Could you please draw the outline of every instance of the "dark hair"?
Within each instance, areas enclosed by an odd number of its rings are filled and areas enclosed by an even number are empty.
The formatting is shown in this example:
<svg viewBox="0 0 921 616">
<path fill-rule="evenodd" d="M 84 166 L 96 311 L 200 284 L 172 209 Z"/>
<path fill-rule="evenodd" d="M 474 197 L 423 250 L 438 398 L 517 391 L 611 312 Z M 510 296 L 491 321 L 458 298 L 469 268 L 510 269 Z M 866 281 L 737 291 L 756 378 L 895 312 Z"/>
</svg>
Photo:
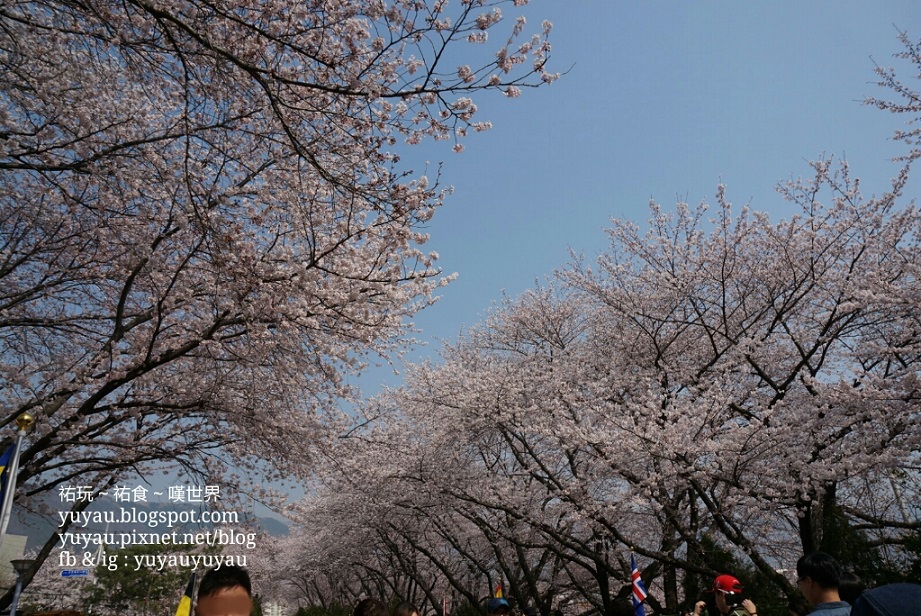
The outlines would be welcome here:
<svg viewBox="0 0 921 616">
<path fill-rule="evenodd" d="M 840 599 L 853 605 L 859 596 L 866 590 L 866 586 L 859 576 L 850 571 L 843 571 L 839 580 L 839 593 Z"/>
<path fill-rule="evenodd" d="M 808 577 L 814 581 L 817 585 L 824 589 L 838 589 L 842 572 L 839 563 L 831 556 L 822 552 L 814 552 L 800 558 L 796 566 L 798 577 L 802 579 Z"/>
<path fill-rule="evenodd" d="M 419 613 L 417 609 L 411 604 L 404 601 L 397 604 L 394 608 L 392 612 L 391 616 L 411 616 Z"/>
<path fill-rule="evenodd" d="M 233 565 L 225 565 L 215 569 L 209 570 L 202 578 L 198 590 L 197 598 L 201 598 L 210 596 L 225 589 L 240 587 L 244 588 L 248 595 L 252 596 L 251 583 L 249 575 L 247 571 L 241 567 Z"/>
<path fill-rule="evenodd" d="M 367 598 L 360 601 L 355 607 L 353 611 L 353 616 L 389 616 L 386 608 L 380 601 L 373 599 Z"/>
</svg>

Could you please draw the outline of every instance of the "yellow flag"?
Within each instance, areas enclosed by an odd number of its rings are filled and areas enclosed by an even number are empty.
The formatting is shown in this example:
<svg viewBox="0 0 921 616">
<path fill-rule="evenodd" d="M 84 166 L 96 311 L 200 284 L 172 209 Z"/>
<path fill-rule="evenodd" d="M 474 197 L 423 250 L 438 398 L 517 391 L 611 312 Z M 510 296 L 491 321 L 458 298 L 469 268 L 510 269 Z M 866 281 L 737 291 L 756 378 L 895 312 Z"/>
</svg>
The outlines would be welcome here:
<svg viewBox="0 0 921 616">
<path fill-rule="evenodd" d="M 194 590 L 194 585 L 197 572 L 193 571 L 183 596 L 180 601 L 176 611 L 175 616 L 191 616 L 192 601 L 192 597 Z"/>
</svg>

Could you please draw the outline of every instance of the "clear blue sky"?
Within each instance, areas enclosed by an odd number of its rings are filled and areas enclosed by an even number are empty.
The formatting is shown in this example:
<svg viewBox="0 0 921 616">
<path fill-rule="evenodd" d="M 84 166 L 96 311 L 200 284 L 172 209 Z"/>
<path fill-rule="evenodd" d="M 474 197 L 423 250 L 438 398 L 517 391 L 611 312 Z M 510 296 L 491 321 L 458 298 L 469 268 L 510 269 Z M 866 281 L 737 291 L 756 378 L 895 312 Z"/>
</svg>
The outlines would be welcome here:
<svg viewBox="0 0 921 616">
<path fill-rule="evenodd" d="M 567 262 L 570 248 L 591 258 L 606 247 L 605 229 L 612 216 L 645 222 L 650 197 L 669 207 L 679 198 L 693 203 L 712 198 L 718 182 L 726 183 L 731 201 L 785 216 L 784 204 L 773 188 L 778 181 L 810 173 L 805 162 L 825 155 L 846 156 L 867 193 L 880 192 L 897 168 L 889 159 L 905 149 L 889 137 L 909 119 L 863 106 L 865 96 L 886 94 L 874 84 L 874 60 L 885 67 L 897 63 L 892 55 L 901 50 L 896 27 L 921 38 L 921 5 L 915 0 L 894 1 L 620 2 L 612 0 L 534 0 L 524 9 L 531 30 L 547 18 L 554 23 L 552 69 L 569 72 L 550 87 L 524 91 L 522 98 L 480 97 L 477 101 L 482 117 L 493 121 L 493 130 L 467 138 L 465 153 L 455 154 L 442 143 L 405 153 L 444 161 L 443 183 L 456 189 L 431 223 L 429 249 L 439 252 L 445 272 L 458 272 L 458 280 L 444 290 L 442 301 L 417 316 L 418 338 L 430 342 L 410 355 L 415 360 L 436 354 L 440 339 L 453 340 L 461 329 L 478 323 L 504 292 L 514 297 Z M 385 370 L 370 370 L 359 382 L 368 394 L 384 383 L 399 385 L 401 379 Z"/>
</svg>

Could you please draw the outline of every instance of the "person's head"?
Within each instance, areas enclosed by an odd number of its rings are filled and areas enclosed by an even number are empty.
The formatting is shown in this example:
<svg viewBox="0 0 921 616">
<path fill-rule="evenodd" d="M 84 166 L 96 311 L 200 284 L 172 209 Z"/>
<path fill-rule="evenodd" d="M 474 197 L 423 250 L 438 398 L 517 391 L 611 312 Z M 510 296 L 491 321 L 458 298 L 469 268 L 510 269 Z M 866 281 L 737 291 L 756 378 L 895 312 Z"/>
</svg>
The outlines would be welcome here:
<svg viewBox="0 0 921 616">
<path fill-rule="evenodd" d="M 838 590 L 841 576 L 841 567 L 834 558 L 824 552 L 814 552 L 800 558 L 796 565 L 799 587 L 808 601 L 813 605 L 829 601 L 839 600 Z"/>
<path fill-rule="evenodd" d="M 411 604 L 407 602 L 399 602 L 394 608 L 392 612 L 391 616 L 419 616 L 418 610 Z"/>
<path fill-rule="evenodd" d="M 843 571 L 840 577 L 838 590 L 841 600 L 845 601 L 853 605 L 859 596 L 866 590 L 866 586 L 859 576 L 852 572 L 848 571 Z"/>
<path fill-rule="evenodd" d="M 387 608 L 379 601 L 374 599 L 366 598 L 359 602 L 355 607 L 353 611 L 353 616 L 388 616 Z"/>
<path fill-rule="evenodd" d="M 892 583 L 865 590 L 856 601 L 851 611 L 852 615 L 867 616 L 915 616 L 921 612 L 921 584 L 909 583 Z"/>
<path fill-rule="evenodd" d="M 252 592 L 250 579 L 246 570 L 240 567 L 229 565 L 210 570 L 203 576 L 199 586 L 195 608 L 195 616 L 250 616 L 252 609 Z"/>
<path fill-rule="evenodd" d="M 510 615 L 512 611 L 508 601 L 503 598 L 490 598 L 487 604 L 487 614 L 491 615 L 506 616 Z"/>
<path fill-rule="evenodd" d="M 732 607 L 737 605 L 741 602 L 743 589 L 739 580 L 731 575 L 724 574 L 715 577 L 712 590 L 715 596 L 715 604 L 718 611 L 723 614 L 728 613 Z"/>
</svg>

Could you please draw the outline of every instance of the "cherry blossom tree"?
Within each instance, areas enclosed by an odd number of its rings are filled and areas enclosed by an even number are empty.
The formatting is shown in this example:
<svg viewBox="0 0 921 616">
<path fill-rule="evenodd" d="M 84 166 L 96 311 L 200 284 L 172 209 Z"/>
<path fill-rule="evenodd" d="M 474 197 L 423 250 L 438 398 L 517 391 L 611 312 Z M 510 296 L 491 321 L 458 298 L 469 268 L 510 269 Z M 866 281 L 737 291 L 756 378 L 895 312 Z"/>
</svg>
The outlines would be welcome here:
<svg viewBox="0 0 921 616">
<path fill-rule="evenodd" d="M 909 125 L 915 124 L 921 114 L 921 99 L 917 88 L 912 86 L 891 66 L 886 67 L 877 65 L 875 72 L 879 78 L 878 85 L 887 90 L 893 98 L 868 97 L 865 103 L 885 111 L 901 115 L 907 113 L 910 117 L 908 121 Z M 918 72 L 921 68 L 921 41 L 913 41 L 907 32 L 900 31 L 898 37 L 904 48 L 902 52 L 895 54 L 896 59 L 910 62 L 915 73 L 912 77 L 918 77 Z M 892 138 L 908 145 L 911 149 L 899 159 L 905 161 L 909 164 L 921 156 L 921 126 L 904 130 L 897 130 Z"/>
<path fill-rule="evenodd" d="M 73 609 L 83 606 L 83 596 L 86 592 L 87 587 L 95 583 L 95 577 L 62 577 L 54 554 L 51 558 L 46 559 L 44 564 L 37 572 L 33 579 L 33 583 L 25 589 L 20 599 L 20 607 L 30 608 L 35 611 L 47 611 Z M 27 553 L 27 557 L 33 555 Z"/>
<path fill-rule="evenodd" d="M 672 214 L 654 204 L 648 231 L 615 220 L 609 251 L 592 266 L 579 262 L 559 272 L 554 283 L 499 306 L 491 318 L 445 350 L 443 364 L 414 367 L 404 388 L 388 394 L 367 410 L 377 421 L 351 434 L 336 458 L 336 480 L 317 502 L 328 514 L 308 514 L 336 538 L 366 533 L 356 544 L 376 546 L 371 554 L 361 551 L 388 581 L 400 567 L 382 560 L 410 551 L 436 565 L 445 551 L 476 569 L 500 573 L 524 604 L 542 605 L 546 596 L 573 597 L 610 614 L 627 579 L 629 549 L 654 562 L 643 569 L 668 610 L 677 610 L 682 574 L 716 574 L 723 565 L 707 547 L 716 544 L 734 553 L 779 591 L 794 593 L 794 584 L 777 571 L 804 551 L 842 549 L 835 542 L 844 530 L 874 529 L 864 540 L 898 562 L 907 531 L 917 531 L 916 510 L 906 520 L 898 503 L 918 503 L 918 353 L 916 292 L 921 217 L 913 205 L 897 205 L 906 175 L 879 197 L 863 198 L 847 169 L 822 160 L 813 166 L 814 177 L 781 187 L 790 205 L 790 217 L 775 224 L 766 214 L 734 209 L 720 187 L 715 217 L 707 218 L 708 207 L 679 204 Z M 449 582 L 456 564 L 439 566 L 437 576 Z M 542 562 L 537 575 L 525 574 Z"/>
<path fill-rule="evenodd" d="M 76 2 L 33 1 L 3 6 L 0 33 L 0 174 L 0 382 L 3 426 L 27 410 L 38 419 L 21 456 L 19 504 L 32 507 L 60 485 L 76 482 L 101 490 L 156 461 L 172 460 L 213 479 L 222 476 L 230 462 L 270 456 L 275 477 L 302 474 L 312 458 L 311 445 L 328 429 L 341 428 L 336 402 L 353 393 L 344 380 L 368 352 L 391 353 L 414 313 L 436 299 L 435 290 L 450 279 L 439 272 L 422 227 L 444 199 L 436 179 L 401 166 L 398 152 L 402 144 L 431 139 L 453 141 L 458 151 L 467 132 L 487 129 L 472 96 L 493 89 L 511 97 L 557 77 L 547 71 L 549 23 L 527 38 L 524 18 L 504 19 L 501 9 L 526 4 L 520 0 L 437 2 L 406 0 L 225 2 L 136 0 Z"/>
<path fill-rule="evenodd" d="M 290 515 L 302 524 L 295 533 L 292 566 L 273 566 L 273 570 L 302 571 L 304 580 L 325 580 L 323 589 L 332 590 L 329 580 L 349 581 L 333 595 L 410 596 L 415 589 L 419 604 L 437 611 L 445 595 L 453 603 L 478 604 L 500 580 L 518 606 L 531 605 L 548 614 L 555 606 L 590 605 L 609 611 L 613 598 L 596 590 L 613 576 L 624 579 L 628 567 L 610 551 L 610 545 L 584 515 L 564 506 L 547 483 L 564 482 L 566 473 L 582 473 L 583 461 L 566 461 L 577 452 L 559 453 L 552 438 L 526 434 L 513 418 L 518 413 L 535 412 L 539 396 L 555 389 L 550 373 L 540 363 L 558 352 L 561 360 L 553 365 L 569 370 L 561 352 L 550 344 L 530 361 L 515 362 L 511 349 L 539 346 L 541 331 L 550 339 L 572 342 L 579 335 L 582 318 L 572 304 L 551 312 L 552 297 L 537 292 L 530 312 L 517 314 L 518 334 L 498 332 L 498 321 L 477 331 L 476 342 L 452 347 L 445 367 L 421 366 L 410 374 L 408 386 L 366 407 L 368 422 L 344 439 L 326 465 L 322 487 Z M 543 477 L 527 464 L 529 455 L 549 465 L 552 456 L 559 476 Z M 327 605 L 330 599 L 304 593 L 305 601 Z M 531 399 L 532 410 L 520 411 L 526 397 Z"/>
<path fill-rule="evenodd" d="M 714 204 L 678 204 L 670 212 L 653 201 L 647 226 L 613 220 L 608 250 L 592 263 L 579 259 L 557 272 L 547 285 L 497 306 L 490 318 L 444 349 L 442 361 L 412 367 L 403 386 L 366 406 L 367 421 L 344 438 L 327 481 L 303 519 L 320 519 L 336 538 L 359 534 L 372 551 L 358 551 L 383 578 L 404 570 L 397 557 L 408 549 L 427 557 L 428 585 L 447 584 L 460 591 L 455 575 L 466 564 L 481 589 L 490 572 L 505 576 L 521 604 L 545 605 L 548 596 L 611 614 L 628 579 L 628 551 L 638 553 L 652 597 L 676 612 L 690 576 L 722 573 L 728 556 L 758 578 L 767 593 L 793 594 L 796 585 L 778 569 L 790 569 L 800 554 L 817 549 L 831 551 L 871 575 L 907 570 L 917 556 L 909 547 L 919 531 L 921 424 L 919 417 L 921 213 L 906 195 L 914 153 L 909 153 L 893 182 L 870 196 L 845 163 L 826 158 L 812 163 L 807 177 L 780 185 L 777 218 L 732 204 L 724 187 L 718 187 Z M 884 70 L 883 81 L 908 103 L 878 103 L 886 109 L 916 113 L 917 93 Z M 908 39 L 905 57 L 919 67 L 921 60 Z M 340 553 L 330 540 L 324 554 Z M 914 146 L 909 132 L 896 135 Z"/>
<path fill-rule="evenodd" d="M 706 518 L 720 536 L 746 554 L 766 576 L 772 573 L 780 546 L 759 546 L 765 538 L 779 537 L 785 519 L 800 539 L 788 549 L 807 552 L 831 545 L 823 530 L 841 509 L 844 486 L 873 482 L 872 505 L 879 528 L 899 528 L 883 476 L 911 469 L 920 434 L 915 430 L 917 362 L 916 307 L 906 305 L 899 295 L 915 293 L 919 216 L 913 206 L 895 207 L 902 180 L 880 198 L 863 200 L 845 168 L 837 175 L 820 161 L 813 179 L 784 186 L 784 194 L 803 211 L 774 226 L 763 215 L 744 213 L 732 218 L 724 197 L 713 232 L 702 233 L 702 211 L 682 207 L 674 217 L 658 214 L 645 238 L 631 225 L 618 224 L 612 232 L 613 248 L 593 272 L 585 268 L 566 274 L 570 281 L 599 299 L 604 346 L 615 351 L 608 364 L 626 356 L 630 364 L 613 364 L 643 385 L 639 392 L 625 383 L 611 410 L 636 449 L 650 451 L 651 458 L 638 482 L 668 512 L 668 502 L 688 488 L 689 505 Z M 670 517 L 670 531 L 687 541 L 697 534 L 677 509 Z M 847 505 L 859 511 L 872 503 L 852 501 Z M 884 279 L 892 294 L 876 286 Z M 828 206 L 819 200 L 826 189 Z"/>
</svg>

